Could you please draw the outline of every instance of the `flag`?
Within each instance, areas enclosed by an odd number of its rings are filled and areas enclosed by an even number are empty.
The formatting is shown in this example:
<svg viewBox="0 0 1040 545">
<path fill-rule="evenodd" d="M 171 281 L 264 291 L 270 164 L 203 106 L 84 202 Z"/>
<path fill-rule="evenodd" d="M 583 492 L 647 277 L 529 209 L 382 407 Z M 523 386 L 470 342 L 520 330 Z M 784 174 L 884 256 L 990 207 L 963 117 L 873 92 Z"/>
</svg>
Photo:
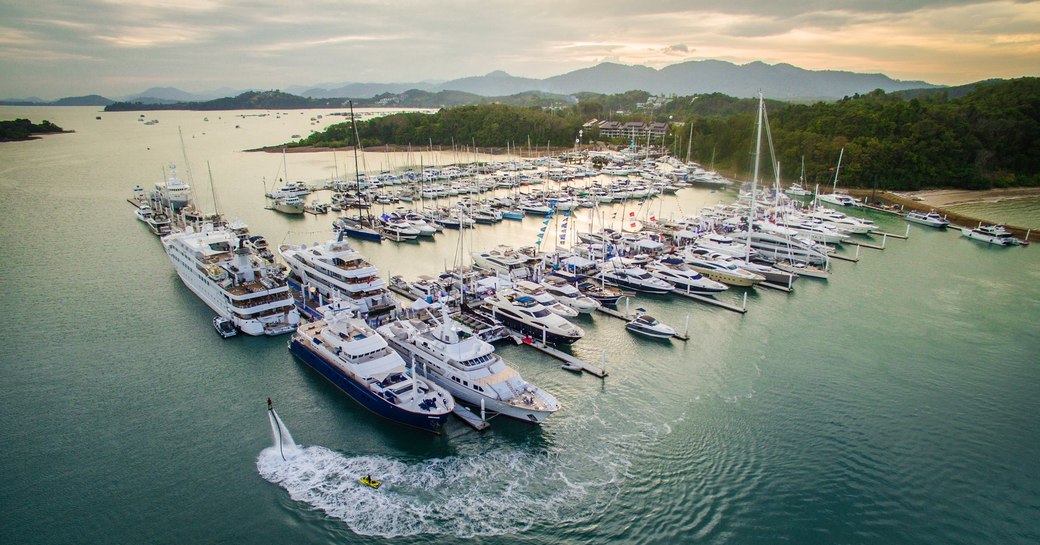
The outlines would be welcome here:
<svg viewBox="0 0 1040 545">
<path fill-rule="evenodd" d="M 564 216 L 570 216 L 571 212 L 571 210 L 564 210 Z"/>
<path fill-rule="evenodd" d="M 654 222 L 656 221 L 655 216 L 651 215 L 649 218 L 649 221 Z"/>
<path fill-rule="evenodd" d="M 636 216 L 634 211 L 630 211 L 632 212 L 629 212 L 629 216 L 632 217 Z"/>
<path fill-rule="evenodd" d="M 539 229 L 539 231 L 542 233 L 544 233 L 546 229 L 546 226 L 544 226 Z"/>
</svg>

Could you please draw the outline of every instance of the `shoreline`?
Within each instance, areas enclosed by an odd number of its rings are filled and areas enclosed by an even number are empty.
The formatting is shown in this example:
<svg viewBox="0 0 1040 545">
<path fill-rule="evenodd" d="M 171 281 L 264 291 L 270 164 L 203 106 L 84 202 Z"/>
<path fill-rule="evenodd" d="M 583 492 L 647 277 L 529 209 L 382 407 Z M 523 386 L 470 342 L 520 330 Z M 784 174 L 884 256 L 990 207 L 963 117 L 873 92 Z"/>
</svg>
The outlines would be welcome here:
<svg viewBox="0 0 1040 545">
<path fill-rule="evenodd" d="M 473 149 L 469 146 L 456 146 L 455 151 L 449 146 L 436 146 L 432 149 L 426 147 L 399 145 L 383 145 L 381 146 L 363 148 L 359 151 L 371 153 L 388 153 L 410 152 L 414 153 L 433 152 L 460 152 L 470 153 Z M 354 151 L 354 146 L 325 147 L 315 146 L 300 146 L 292 147 L 275 145 L 243 150 L 247 152 L 286 153 L 300 153 Z M 501 147 L 477 147 L 476 151 L 481 154 L 496 155 L 502 155 L 509 154 L 521 157 L 540 157 L 545 155 L 546 148 L 535 148 L 528 153 L 522 148 L 517 151 L 511 148 Z M 554 147 L 549 149 L 549 153 L 560 153 L 573 150 L 573 148 Z"/>
<path fill-rule="evenodd" d="M 1021 187 L 1019 188 L 1010 188 L 979 190 L 942 189 L 916 191 L 912 192 L 891 192 L 891 194 L 932 206 L 937 208 L 958 205 L 985 202 L 997 202 L 1014 199 L 1034 197 L 1040 197 L 1040 187 Z"/>
</svg>

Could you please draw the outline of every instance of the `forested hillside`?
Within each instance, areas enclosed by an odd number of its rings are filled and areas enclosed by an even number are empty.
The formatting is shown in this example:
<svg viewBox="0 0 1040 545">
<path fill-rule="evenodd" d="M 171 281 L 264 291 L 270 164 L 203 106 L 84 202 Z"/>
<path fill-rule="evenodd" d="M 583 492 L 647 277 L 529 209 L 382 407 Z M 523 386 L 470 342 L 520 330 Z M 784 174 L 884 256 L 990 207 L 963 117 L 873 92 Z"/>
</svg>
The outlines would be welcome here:
<svg viewBox="0 0 1040 545">
<path fill-rule="evenodd" d="M 918 97 L 877 91 L 832 102 L 806 104 L 766 101 L 771 136 L 785 182 L 798 178 L 803 157 L 807 183 L 831 184 L 840 149 L 845 148 L 839 186 L 908 190 L 930 187 L 979 188 L 1040 184 L 1040 78 L 1024 78 L 983 85 L 956 99 L 940 92 Z M 583 124 L 591 118 L 671 122 L 670 134 L 662 141 L 654 141 L 682 157 L 689 148 L 693 160 L 743 178 L 750 174 L 757 100 L 733 98 L 718 94 L 674 97 L 655 110 L 636 110 L 636 104 L 647 100 L 649 93 L 635 91 L 617 95 L 578 94 L 579 104 L 551 110 L 495 104 L 446 108 L 435 114 L 398 114 L 358 123 L 363 146 L 390 144 L 423 146 L 456 144 L 504 147 L 508 145 L 571 146 Z M 348 123 L 343 123 L 291 145 L 342 146 L 354 143 Z M 598 136 L 586 130 L 585 141 Z"/>
</svg>

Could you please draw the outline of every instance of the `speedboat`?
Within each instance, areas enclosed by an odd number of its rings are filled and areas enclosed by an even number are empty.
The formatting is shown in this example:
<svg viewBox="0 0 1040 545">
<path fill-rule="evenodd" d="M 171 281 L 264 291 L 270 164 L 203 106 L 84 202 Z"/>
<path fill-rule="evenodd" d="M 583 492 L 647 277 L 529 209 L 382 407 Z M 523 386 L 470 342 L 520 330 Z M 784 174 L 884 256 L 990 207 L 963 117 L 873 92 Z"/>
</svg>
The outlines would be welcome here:
<svg viewBox="0 0 1040 545">
<path fill-rule="evenodd" d="M 645 268 L 650 274 L 675 286 L 676 291 L 687 293 L 709 294 L 725 291 L 729 288 L 725 284 L 709 279 L 696 270 L 685 264 L 682 259 L 672 257 L 661 259 L 650 264 Z"/>
<path fill-rule="evenodd" d="M 300 326 L 290 341 L 289 350 L 299 359 L 314 369 L 357 402 L 376 414 L 395 422 L 435 433 L 439 433 L 456 403 L 449 392 L 430 381 L 409 372 L 402 357 L 390 347 L 384 338 L 361 320 L 350 316 L 345 312 L 326 312 L 324 319 Z"/>
<path fill-rule="evenodd" d="M 237 331 L 232 320 L 228 318 L 219 315 L 214 317 L 213 322 L 214 328 L 221 337 L 226 339 L 237 335 Z"/>
<path fill-rule="evenodd" d="M 910 211 L 904 216 L 907 221 L 941 229 L 945 229 L 949 225 L 949 221 L 945 217 L 941 216 L 935 211 L 931 211 L 927 213 L 919 211 Z"/>
<path fill-rule="evenodd" d="M 641 311 L 630 321 L 625 325 L 626 329 L 634 333 L 654 338 L 663 339 L 668 339 L 675 335 L 676 331 L 671 327 L 644 313 L 641 308 L 637 310 Z"/>
<path fill-rule="evenodd" d="M 540 340 L 550 344 L 571 344 L 584 336 L 584 331 L 561 316 L 554 314 L 530 296 L 522 295 L 511 289 L 503 289 L 484 299 L 484 306 L 492 312 L 493 317 L 503 322 L 511 328 L 530 336 L 535 340 Z"/>
<path fill-rule="evenodd" d="M 469 334 L 448 315 L 446 307 L 442 305 L 441 318 L 432 317 L 433 324 L 414 319 L 395 321 L 377 328 L 389 344 L 409 361 L 414 374 L 428 378 L 451 393 L 455 399 L 491 412 L 538 424 L 561 407 L 554 396 L 527 382 L 495 352 L 495 347 L 477 336 Z"/>
</svg>

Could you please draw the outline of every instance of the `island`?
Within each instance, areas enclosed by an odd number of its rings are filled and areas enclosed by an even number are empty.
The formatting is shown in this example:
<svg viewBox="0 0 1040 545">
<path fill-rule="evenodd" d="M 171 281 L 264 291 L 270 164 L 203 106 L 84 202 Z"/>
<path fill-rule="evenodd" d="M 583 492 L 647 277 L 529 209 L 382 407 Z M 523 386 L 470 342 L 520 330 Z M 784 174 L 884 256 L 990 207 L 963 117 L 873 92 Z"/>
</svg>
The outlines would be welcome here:
<svg viewBox="0 0 1040 545">
<path fill-rule="evenodd" d="M 33 124 L 29 119 L 14 119 L 16 120 L 0 121 L 0 142 L 21 141 L 39 138 L 38 134 L 64 133 L 73 131 L 66 131 L 60 127 L 46 120 L 38 124 Z"/>
</svg>

